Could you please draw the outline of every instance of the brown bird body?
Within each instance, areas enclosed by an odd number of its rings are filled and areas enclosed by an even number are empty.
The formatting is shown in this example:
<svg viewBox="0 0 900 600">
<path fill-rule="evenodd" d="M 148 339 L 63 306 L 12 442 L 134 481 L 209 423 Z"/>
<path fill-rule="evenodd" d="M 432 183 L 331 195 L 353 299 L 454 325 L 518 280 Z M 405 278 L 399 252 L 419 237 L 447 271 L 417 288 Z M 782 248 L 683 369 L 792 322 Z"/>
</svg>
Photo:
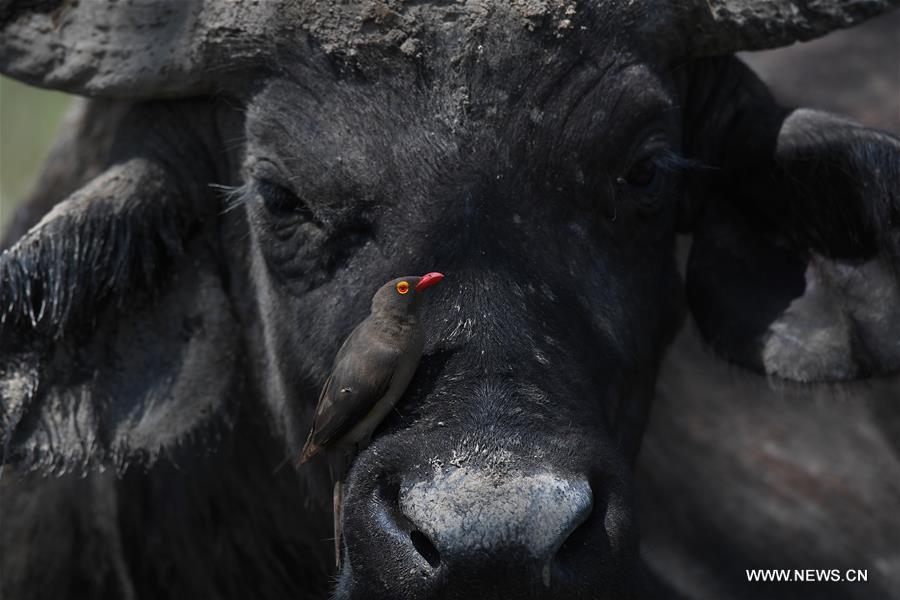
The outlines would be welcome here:
<svg viewBox="0 0 900 600">
<path fill-rule="evenodd" d="M 423 291 L 444 278 L 440 273 L 430 273 L 422 277 L 406 277 L 393 280 L 381 287 L 373 298 L 371 314 L 353 330 L 339 350 L 330 374 L 323 387 L 316 408 L 313 426 L 300 457 L 301 465 L 325 448 L 352 449 L 367 443 L 374 430 L 389 413 L 408 386 L 420 361 L 424 345 L 424 333 L 420 320 L 420 296 Z"/>
<path fill-rule="evenodd" d="M 430 273 L 425 276 L 398 278 L 382 286 L 373 297 L 370 315 L 355 328 L 341 346 L 318 399 L 313 426 L 300 456 L 301 465 L 327 447 L 353 451 L 368 443 L 373 432 L 391 410 L 407 388 L 420 361 L 424 345 L 424 333 L 419 317 L 421 292 L 443 279 L 441 273 Z M 342 530 L 341 519 L 344 466 L 343 461 L 338 469 L 333 495 L 335 562 L 340 567 Z"/>
</svg>

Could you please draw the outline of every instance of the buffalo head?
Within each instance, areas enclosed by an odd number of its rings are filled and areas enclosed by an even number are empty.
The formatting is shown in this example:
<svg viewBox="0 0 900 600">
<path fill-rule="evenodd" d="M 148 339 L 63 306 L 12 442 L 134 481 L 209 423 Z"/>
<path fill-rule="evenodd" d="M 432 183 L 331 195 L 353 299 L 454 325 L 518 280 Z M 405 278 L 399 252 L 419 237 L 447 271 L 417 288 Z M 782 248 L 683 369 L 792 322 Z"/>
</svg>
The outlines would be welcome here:
<svg viewBox="0 0 900 600">
<path fill-rule="evenodd" d="M 7 463 L 56 470 L 153 462 L 165 452 L 175 461 L 244 435 L 272 439 L 218 466 L 230 474 L 219 493 L 239 495 L 258 512 L 294 511 L 268 571 L 248 570 L 247 579 L 274 576 L 292 593 L 321 588 L 325 570 L 295 568 L 328 545 L 295 542 L 320 536 L 329 514 L 324 463 L 287 475 L 303 485 L 243 489 L 301 447 L 319 388 L 341 341 L 367 311 L 372 292 L 395 275 L 437 269 L 448 275 L 426 306 L 427 352 L 402 402 L 351 467 L 344 507 L 345 542 L 336 598 L 622 598 L 643 592 L 629 481 L 662 353 L 689 304 L 711 346 L 736 363 L 798 381 L 838 380 L 886 372 L 900 365 L 897 337 L 898 141 L 821 112 L 783 108 L 731 53 L 809 38 L 880 12 L 889 2 L 833 2 L 802 10 L 777 2 L 274 3 L 164 3 L 127 1 L 6 10 L 1 48 L 4 71 L 31 83 L 129 102 L 130 111 L 117 120 L 106 169 L 57 206 L 2 256 L 2 431 Z M 685 290 L 676 268 L 673 247 L 677 232 L 695 235 Z M 223 422 L 219 437 L 196 435 Z"/>
</svg>

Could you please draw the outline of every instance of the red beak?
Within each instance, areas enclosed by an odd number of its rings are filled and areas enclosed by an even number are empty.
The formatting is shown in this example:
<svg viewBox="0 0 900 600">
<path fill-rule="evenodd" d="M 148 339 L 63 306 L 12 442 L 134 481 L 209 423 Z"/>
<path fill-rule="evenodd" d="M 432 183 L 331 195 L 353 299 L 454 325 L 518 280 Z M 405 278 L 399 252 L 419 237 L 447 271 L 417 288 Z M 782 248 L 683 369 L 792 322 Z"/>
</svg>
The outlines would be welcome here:
<svg viewBox="0 0 900 600">
<path fill-rule="evenodd" d="M 423 276 L 414 288 L 415 292 L 420 292 L 438 283 L 444 279 L 444 275 L 437 272 L 432 272 Z"/>
</svg>

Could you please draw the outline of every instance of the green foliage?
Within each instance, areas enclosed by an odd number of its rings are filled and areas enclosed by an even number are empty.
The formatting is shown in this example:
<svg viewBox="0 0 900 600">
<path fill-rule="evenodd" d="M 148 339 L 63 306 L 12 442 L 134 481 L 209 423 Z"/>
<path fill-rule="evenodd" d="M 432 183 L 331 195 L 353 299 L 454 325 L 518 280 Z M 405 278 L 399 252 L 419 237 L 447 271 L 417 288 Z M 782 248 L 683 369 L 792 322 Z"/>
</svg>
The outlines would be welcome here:
<svg viewBox="0 0 900 600">
<path fill-rule="evenodd" d="M 72 100 L 71 96 L 27 86 L 5 77 L 0 77 L 0 231 L 9 222 L 18 203 L 22 201 L 28 193 L 52 145 L 61 122 Z"/>
</svg>

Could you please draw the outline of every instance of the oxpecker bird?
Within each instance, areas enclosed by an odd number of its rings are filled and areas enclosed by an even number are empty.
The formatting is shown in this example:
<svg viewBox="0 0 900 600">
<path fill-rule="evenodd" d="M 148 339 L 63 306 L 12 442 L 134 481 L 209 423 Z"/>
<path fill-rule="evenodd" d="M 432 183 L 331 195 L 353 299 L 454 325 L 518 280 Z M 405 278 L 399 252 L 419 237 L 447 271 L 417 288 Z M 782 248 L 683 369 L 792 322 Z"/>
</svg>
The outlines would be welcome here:
<svg viewBox="0 0 900 600">
<path fill-rule="evenodd" d="M 323 449 L 333 447 L 351 450 L 366 444 L 375 429 L 391 410 L 410 382 L 420 360 L 424 344 L 424 333 L 420 320 L 421 297 L 425 290 L 443 279 L 443 274 L 433 272 L 420 277 L 404 277 L 392 280 L 380 288 L 373 297 L 370 314 L 349 335 L 337 353 L 331 372 L 321 391 L 315 413 L 313 426 L 300 457 L 301 464 Z"/>
<path fill-rule="evenodd" d="M 374 295 L 369 316 L 352 331 L 339 350 L 320 394 L 315 412 L 313 426 L 300 456 L 300 464 L 304 463 L 322 450 L 334 448 L 349 453 L 367 444 L 374 430 L 389 413 L 406 389 L 420 361 L 424 345 L 424 332 L 420 321 L 421 299 L 424 291 L 444 278 L 441 273 L 432 272 L 420 277 L 403 277 L 387 282 Z M 343 464 L 340 465 L 334 492 L 335 545 L 336 563 L 340 566 L 341 515 Z"/>
</svg>

